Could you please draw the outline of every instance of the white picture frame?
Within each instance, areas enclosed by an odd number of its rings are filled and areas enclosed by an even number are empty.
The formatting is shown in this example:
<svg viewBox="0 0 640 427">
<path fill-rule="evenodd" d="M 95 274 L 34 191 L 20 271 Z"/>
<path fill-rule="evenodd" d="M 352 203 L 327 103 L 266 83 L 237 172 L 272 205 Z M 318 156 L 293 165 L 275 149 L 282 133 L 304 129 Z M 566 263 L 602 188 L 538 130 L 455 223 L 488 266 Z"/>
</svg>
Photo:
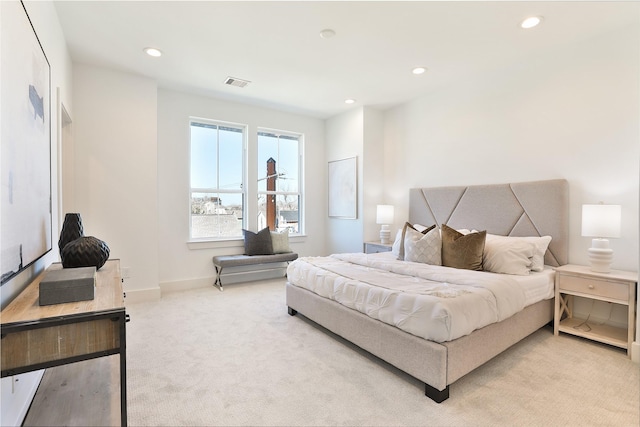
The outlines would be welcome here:
<svg viewBox="0 0 640 427">
<path fill-rule="evenodd" d="M 345 159 L 332 161 L 328 162 L 328 217 L 348 219 L 357 219 L 357 156 Z"/>
</svg>

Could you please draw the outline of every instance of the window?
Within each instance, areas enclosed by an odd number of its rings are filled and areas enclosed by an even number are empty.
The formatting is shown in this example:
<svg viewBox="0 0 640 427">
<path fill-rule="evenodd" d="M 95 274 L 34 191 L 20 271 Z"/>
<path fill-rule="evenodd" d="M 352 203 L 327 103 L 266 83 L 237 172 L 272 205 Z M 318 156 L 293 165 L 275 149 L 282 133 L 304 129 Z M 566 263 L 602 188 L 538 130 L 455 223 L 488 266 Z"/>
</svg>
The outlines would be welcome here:
<svg viewBox="0 0 640 427">
<path fill-rule="evenodd" d="M 302 229 L 300 209 L 302 205 L 301 172 L 301 141 L 301 136 L 283 132 L 260 130 L 258 134 L 257 146 L 258 174 L 258 230 L 268 226 L 272 230 L 282 231 L 286 230 L 291 233 L 302 233 Z"/>
<path fill-rule="evenodd" d="M 191 162 L 190 175 L 190 238 L 195 239 L 221 239 L 242 237 L 242 229 L 244 225 L 245 199 L 243 180 L 244 174 L 244 146 L 245 136 L 243 127 L 201 119 L 191 119 L 190 124 Z"/>
</svg>

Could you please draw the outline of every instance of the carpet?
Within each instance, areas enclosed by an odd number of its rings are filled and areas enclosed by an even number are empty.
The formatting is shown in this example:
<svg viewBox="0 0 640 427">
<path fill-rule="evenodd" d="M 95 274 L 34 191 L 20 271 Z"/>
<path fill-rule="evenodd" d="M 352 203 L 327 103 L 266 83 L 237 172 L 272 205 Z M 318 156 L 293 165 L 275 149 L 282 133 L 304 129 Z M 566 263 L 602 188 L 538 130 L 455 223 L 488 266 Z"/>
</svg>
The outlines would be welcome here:
<svg viewBox="0 0 640 427">
<path fill-rule="evenodd" d="M 550 425 L 579 426 L 597 425 L 636 426 L 640 425 L 640 369 L 619 349 L 566 335 L 554 336 L 551 327 L 545 327 L 451 385 L 449 399 L 438 405 L 424 396 L 422 383 L 332 334 L 300 315 L 292 317 L 287 314 L 283 279 L 226 286 L 223 293 L 212 287 L 165 294 L 160 301 L 126 305 L 132 321 L 127 324 L 128 417 L 130 426 L 294 426 L 487 426 L 492 425 L 546 426 Z"/>
</svg>

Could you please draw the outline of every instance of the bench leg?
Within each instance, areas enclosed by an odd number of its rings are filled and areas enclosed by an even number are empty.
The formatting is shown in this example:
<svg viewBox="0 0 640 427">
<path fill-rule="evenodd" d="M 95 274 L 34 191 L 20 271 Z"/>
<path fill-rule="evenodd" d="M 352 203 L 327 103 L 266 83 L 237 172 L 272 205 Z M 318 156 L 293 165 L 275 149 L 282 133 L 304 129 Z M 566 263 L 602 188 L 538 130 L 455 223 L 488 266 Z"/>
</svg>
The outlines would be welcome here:
<svg viewBox="0 0 640 427">
<path fill-rule="evenodd" d="M 216 274 L 216 278 L 214 284 L 220 291 L 223 291 L 223 288 L 221 278 L 222 267 L 220 267 L 216 265 L 213 266 L 215 266 Z"/>
</svg>

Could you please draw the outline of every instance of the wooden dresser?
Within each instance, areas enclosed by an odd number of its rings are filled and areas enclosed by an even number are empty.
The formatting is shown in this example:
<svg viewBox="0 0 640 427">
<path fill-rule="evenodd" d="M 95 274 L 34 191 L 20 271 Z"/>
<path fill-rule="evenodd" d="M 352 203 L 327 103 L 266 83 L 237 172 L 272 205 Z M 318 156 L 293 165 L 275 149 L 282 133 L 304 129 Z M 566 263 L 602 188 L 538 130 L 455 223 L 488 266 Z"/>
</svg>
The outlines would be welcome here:
<svg viewBox="0 0 640 427">
<path fill-rule="evenodd" d="M 120 398 L 121 426 L 127 426 L 126 389 L 126 317 L 119 260 L 109 260 L 97 273 L 95 295 L 93 300 L 43 306 L 39 306 L 39 284 L 45 273 L 40 275 L 17 296 L 0 314 L 1 322 L 0 328 L 1 334 L 1 376 L 5 377 L 42 369 L 115 354 L 120 354 Z M 48 269 L 60 269 L 62 264 L 52 264 Z"/>
</svg>

